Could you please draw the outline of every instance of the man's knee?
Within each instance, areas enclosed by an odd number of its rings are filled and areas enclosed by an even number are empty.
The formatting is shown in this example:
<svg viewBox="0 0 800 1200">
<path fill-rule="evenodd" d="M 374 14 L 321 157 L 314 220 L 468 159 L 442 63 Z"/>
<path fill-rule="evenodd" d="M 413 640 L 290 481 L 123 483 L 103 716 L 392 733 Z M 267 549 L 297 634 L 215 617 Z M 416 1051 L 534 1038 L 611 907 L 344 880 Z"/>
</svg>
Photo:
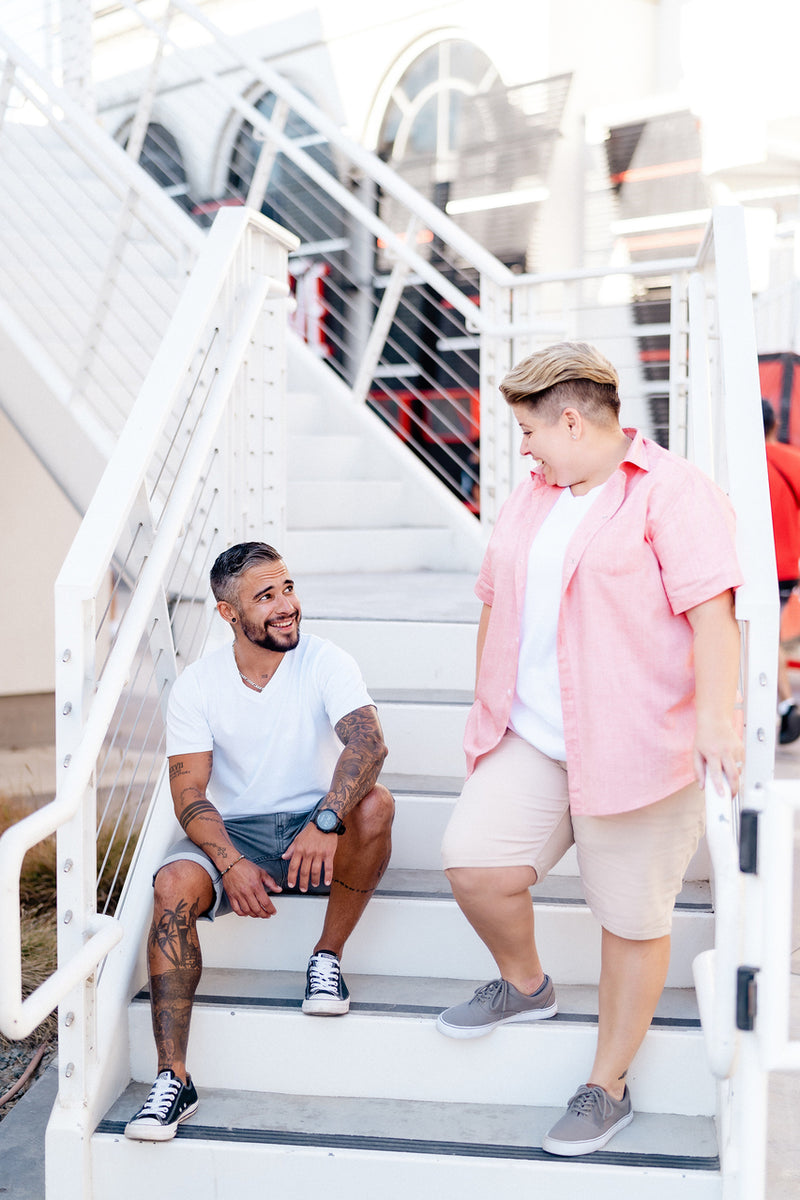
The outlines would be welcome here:
<svg viewBox="0 0 800 1200">
<path fill-rule="evenodd" d="M 209 909 L 214 901 L 214 888 L 209 874 L 197 863 L 191 860 L 178 860 L 162 866 L 155 875 L 154 884 L 154 907 L 156 912 L 170 911 L 175 912 L 182 908 L 184 917 L 191 920 Z"/>
<path fill-rule="evenodd" d="M 395 807 L 393 796 L 384 785 L 377 783 L 373 788 L 346 817 L 346 824 L 353 824 L 360 837 L 375 837 L 389 833 L 393 822 Z"/>
</svg>

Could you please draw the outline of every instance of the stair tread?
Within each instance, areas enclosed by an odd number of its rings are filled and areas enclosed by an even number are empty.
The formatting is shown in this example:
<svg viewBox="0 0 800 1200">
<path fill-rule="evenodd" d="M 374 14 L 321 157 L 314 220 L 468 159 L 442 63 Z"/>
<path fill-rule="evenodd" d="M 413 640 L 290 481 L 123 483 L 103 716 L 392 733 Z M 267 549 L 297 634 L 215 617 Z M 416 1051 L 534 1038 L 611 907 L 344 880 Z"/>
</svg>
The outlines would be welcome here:
<svg viewBox="0 0 800 1200">
<path fill-rule="evenodd" d="M 415 795 L 429 797 L 456 797 L 460 794 L 463 787 L 464 780 L 463 776 L 416 775 L 390 772 L 383 772 L 380 777 L 380 781 L 396 796 L 403 795 Z"/>
<path fill-rule="evenodd" d="M 351 996 L 351 1013 L 420 1016 L 435 1016 L 445 1008 L 469 998 L 472 992 L 487 981 L 421 977 L 355 974 L 345 973 Z M 203 972 L 195 999 L 195 1004 L 251 1006 L 275 1009 L 300 1009 L 305 986 L 305 974 L 298 971 L 206 968 Z M 657 1007 L 653 1026 L 667 1028 L 699 1028 L 699 1016 L 694 990 L 689 988 L 668 988 L 663 992 Z M 559 1014 L 548 1020 L 558 1023 L 596 1023 L 598 1005 L 597 988 L 590 985 L 556 985 Z M 146 986 L 134 998 L 136 1002 L 149 1002 L 149 990 Z"/>
<path fill-rule="evenodd" d="M 354 588 L 352 576 L 328 573 L 296 575 L 297 593 L 301 600 L 305 617 L 345 620 L 391 620 L 405 622 L 457 622 L 477 626 L 481 605 L 473 593 L 475 573 L 421 570 L 417 571 L 377 573 L 361 572 L 358 576 L 358 586 Z"/>
<path fill-rule="evenodd" d="M 411 688 L 377 688 L 373 687 L 370 691 L 371 696 L 377 703 L 414 704 L 445 704 L 469 707 L 473 700 L 473 692 L 459 689 Z"/>
<path fill-rule="evenodd" d="M 385 897 L 412 898 L 452 901 L 452 891 L 443 871 L 388 868 L 375 894 L 375 898 Z M 576 876 L 550 874 L 544 881 L 530 889 L 534 903 L 548 904 L 585 905 L 580 879 Z M 695 910 L 707 912 L 712 910 L 710 886 L 708 881 L 685 881 L 674 906 L 678 910 Z"/>
<path fill-rule="evenodd" d="M 327 1097 L 198 1088 L 201 1106 L 196 1115 L 179 1127 L 177 1138 L 182 1139 L 340 1147 L 377 1151 L 396 1151 L 557 1161 L 540 1149 L 542 1137 L 563 1112 L 562 1108 L 350 1097 Z M 712 1117 L 640 1113 L 631 1124 L 617 1135 L 609 1148 L 591 1155 L 592 1163 L 713 1171 L 720 1169 Z M 145 1099 L 150 1085 L 132 1082 L 99 1124 L 96 1134 L 118 1136 L 129 1118 Z"/>
</svg>

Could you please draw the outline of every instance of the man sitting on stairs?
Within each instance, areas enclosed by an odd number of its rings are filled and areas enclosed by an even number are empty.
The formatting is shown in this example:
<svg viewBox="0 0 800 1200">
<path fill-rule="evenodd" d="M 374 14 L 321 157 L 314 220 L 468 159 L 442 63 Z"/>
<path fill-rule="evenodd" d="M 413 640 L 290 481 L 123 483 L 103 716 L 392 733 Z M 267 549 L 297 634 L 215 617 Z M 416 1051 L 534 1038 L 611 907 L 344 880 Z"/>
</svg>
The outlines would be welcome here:
<svg viewBox="0 0 800 1200">
<path fill-rule="evenodd" d="M 322 932 L 309 960 L 303 1011 L 312 1015 L 342 1015 L 349 1010 L 349 994 L 339 967 L 343 948 L 389 863 L 393 798 L 377 779 L 387 753 L 377 713 L 353 658 L 327 641 L 300 632 L 301 608 L 282 556 L 267 544 L 250 542 L 234 546 L 217 557 L 210 576 L 219 614 L 231 625 L 234 642 L 188 666 L 172 687 L 166 719 L 170 785 L 176 814 L 186 836 L 172 847 L 154 878 L 154 915 L 147 946 L 154 1034 L 158 1053 L 158 1076 L 144 1105 L 126 1126 L 126 1137 L 151 1141 L 169 1140 L 198 1106 L 197 1092 L 185 1067 L 191 1010 L 202 967 L 196 920 L 229 913 L 267 919 L 277 912 L 269 893 L 286 892 L 329 894 Z"/>
</svg>

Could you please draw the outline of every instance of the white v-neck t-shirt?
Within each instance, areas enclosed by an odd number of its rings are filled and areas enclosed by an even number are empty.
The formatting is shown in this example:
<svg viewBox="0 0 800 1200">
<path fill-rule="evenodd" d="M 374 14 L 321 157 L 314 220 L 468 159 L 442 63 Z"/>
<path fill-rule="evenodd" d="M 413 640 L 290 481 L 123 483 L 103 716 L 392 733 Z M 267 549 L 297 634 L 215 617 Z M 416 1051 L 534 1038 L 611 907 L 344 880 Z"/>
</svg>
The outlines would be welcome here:
<svg viewBox="0 0 800 1200">
<path fill-rule="evenodd" d="M 352 711 L 373 704 L 354 658 L 328 641 L 302 633 L 297 648 L 285 653 L 275 673 L 260 694 L 242 684 L 230 644 L 190 664 L 173 684 L 168 703 L 166 753 L 170 756 L 209 751 L 213 752 L 209 797 L 224 818 L 275 812 L 309 811 L 328 790 L 342 746 L 334 730 L 339 720 Z"/>
<path fill-rule="evenodd" d="M 564 761 L 566 757 L 557 652 L 557 634 L 565 554 L 571 538 L 602 490 L 603 484 L 578 497 L 565 488 L 535 536 L 529 554 L 524 602 L 520 620 L 520 645 L 515 693 L 509 720 L 510 728 L 552 760 Z"/>
</svg>

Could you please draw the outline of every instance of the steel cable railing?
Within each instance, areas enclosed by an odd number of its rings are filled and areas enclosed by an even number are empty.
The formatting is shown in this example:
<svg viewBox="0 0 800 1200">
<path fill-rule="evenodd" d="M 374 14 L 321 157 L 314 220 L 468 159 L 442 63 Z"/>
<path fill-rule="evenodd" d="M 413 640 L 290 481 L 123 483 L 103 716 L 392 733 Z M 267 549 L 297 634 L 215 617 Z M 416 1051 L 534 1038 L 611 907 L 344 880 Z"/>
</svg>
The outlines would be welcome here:
<svg viewBox="0 0 800 1200">
<path fill-rule="evenodd" d="M 419 195 L 380 160 L 352 142 L 312 101 L 247 50 L 244 42 L 226 35 L 189 0 L 175 0 L 169 7 L 169 24 L 129 0 L 120 0 L 130 23 L 137 26 L 150 63 L 114 80 L 113 91 L 99 81 L 96 88 L 102 119 L 124 139 L 134 122 L 150 121 L 144 142 L 161 178 L 199 222 L 206 224 L 222 206 L 240 205 L 258 208 L 297 234 L 301 244 L 290 260 L 297 311 L 293 322 L 309 345 L 470 508 L 483 508 L 478 493 L 494 496 L 481 515 L 490 524 L 498 504 L 499 470 L 481 454 L 480 426 L 493 427 L 496 387 L 480 366 L 482 354 L 507 364 L 547 338 L 580 337 L 605 345 L 623 372 L 630 421 L 667 440 L 670 398 L 669 367 L 680 357 L 681 346 L 670 346 L 671 328 L 652 333 L 645 311 L 648 293 L 670 294 L 674 276 L 687 266 L 683 261 L 655 265 L 649 280 L 645 263 L 618 274 L 624 298 L 603 296 L 604 281 L 587 271 L 558 279 L 515 275 L 467 235 L 438 205 Z M 480 295 L 489 285 L 507 293 L 514 315 L 506 325 L 492 329 Z M 212 130 L 220 151 L 211 164 L 204 153 Z M 187 167 L 203 158 L 203 179 Z M 376 323 L 384 326 L 381 340 L 374 337 Z"/>
<path fill-rule="evenodd" d="M 121 933 L 109 916 L 116 911 L 133 848 L 163 772 L 163 707 L 178 655 L 188 659 L 199 654 L 208 628 L 209 604 L 197 602 L 197 579 L 205 579 L 216 552 L 239 531 L 226 527 L 231 509 L 219 499 L 239 483 L 227 458 L 224 415 L 252 399 L 244 393 L 255 365 L 240 371 L 253 343 L 281 347 L 285 317 L 279 298 L 288 292 L 281 279 L 253 271 L 252 238 L 279 269 L 293 240 L 276 241 L 276 230 L 247 213 L 231 213 L 217 226 L 144 387 L 58 580 L 57 634 L 64 646 L 57 679 L 57 751 L 63 766 L 56 799 L 8 831 L 0 841 L 0 904 L 4 963 L 10 967 L 0 982 L 0 1021 L 13 1037 L 36 1025 L 55 1002 L 91 974 Z M 26 848 L 59 827 L 58 861 L 69 870 L 59 887 L 59 968 L 55 975 L 22 1003 L 19 993 L 19 871 Z M 172 415 L 183 436 L 172 437 L 169 461 L 152 507 L 142 489 L 151 460 L 161 470 L 162 430 Z M 171 616 L 183 602 L 204 615 L 176 635 Z M 74 824 L 78 820 L 100 835 L 97 869 L 86 857 L 86 839 Z M 87 1043 L 81 1030 L 77 1050 L 85 1085 Z M 100 915 L 86 899 L 100 889 Z M 267 417 L 270 389 L 260 388 Z M 265 499 L 264 525 L 277 518 L 267 513 Z"/>
</svg>

